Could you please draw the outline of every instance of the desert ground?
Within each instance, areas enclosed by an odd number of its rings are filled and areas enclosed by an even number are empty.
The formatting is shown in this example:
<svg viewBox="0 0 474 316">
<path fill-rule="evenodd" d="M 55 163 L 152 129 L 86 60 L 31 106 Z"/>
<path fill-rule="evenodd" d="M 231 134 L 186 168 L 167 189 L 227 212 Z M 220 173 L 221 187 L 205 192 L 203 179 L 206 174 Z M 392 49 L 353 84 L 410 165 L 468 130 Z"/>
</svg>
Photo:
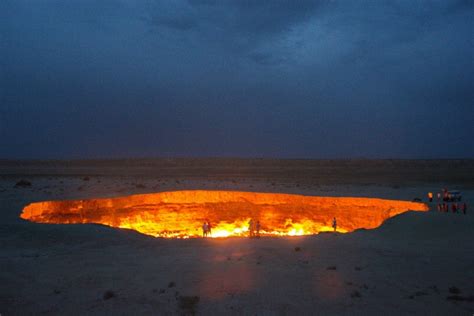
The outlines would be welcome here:
<svg viewBox="0 0 474 316">
<path fill-rule="evenodd" d="M 42 314 L 47 315 L 127 315 L 138 314 L 163 315 L 186 314 L 209 315 L 340 315 L 404 315 L 408 314 L 439 315 L 474 315 L 474 160 L 337 160 L 199 159 L 136 159 L 132 160 L 43 161 L 0 161 L 0 315 Z M 427 203 L 426 192 L 437 192 L 444 188 L 461 190 L 468 207 L 467 215 L 436 212 L 436 203 L 431 203 L 429 212 L 408 212 L 389 219 L 377 229 L 357 231 L 345 234 L 333 233 L 296 237 L 177 239 L 154 238 L 129 230 L 112 228 L 100 225 L 60 225 L 31 223 L 18 218 L 24 206 L 35 201 L 112 197 L 132 194 L 196 189 L 291 193 L 320 196 L 357 196 L 409 200 L 420 198 Z M 31 186 L 15 186 L 22 179 L 31 182 Z"/>
</svg>

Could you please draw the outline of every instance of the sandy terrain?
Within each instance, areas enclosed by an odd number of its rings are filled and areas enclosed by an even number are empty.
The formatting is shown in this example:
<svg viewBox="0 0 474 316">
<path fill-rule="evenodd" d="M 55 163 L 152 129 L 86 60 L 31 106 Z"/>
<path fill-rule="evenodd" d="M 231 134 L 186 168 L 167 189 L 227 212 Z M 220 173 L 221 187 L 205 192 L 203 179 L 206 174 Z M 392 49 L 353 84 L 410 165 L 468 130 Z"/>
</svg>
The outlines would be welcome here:
<svg viewBox="0 0 474 316">
<path fill-rule="evenodd" d="M 31 314 L 124 314 L 234 314 L 238 315 L 363 314 L 390 314 L 473 315 L 474 308 L 474 161 L 465 160 L 453 161 L 351 161 L 191 159 L 163 159 L 159 160 L 81 161 L 56 161 L 34 162 L 0 161 L 0 315 Z M 187 189 L 226 189 L 265 192 L 278 192 L 328 196 L 362 196 L 412 200 L 415 196 L 425 199 L 426 191 L 437 191 L 444 186 L 462 191 L 469 206 L 468 215 L 435 212 L 402 214 L 387 221 L 379 229 L 343 234 L 324 233 L 316 236 L 250 239 L 242 238 L 177 240 L 152 238 L 132 231 L 114 229 L 98 225 L 50 225 L 29 223 L 18 218 L 24 205 L 34 201 L 109 197 L 132 194 Z M 15 188 L 15 183 L 22 178 L 31 181 L 32 187 Z"/>
</svg>

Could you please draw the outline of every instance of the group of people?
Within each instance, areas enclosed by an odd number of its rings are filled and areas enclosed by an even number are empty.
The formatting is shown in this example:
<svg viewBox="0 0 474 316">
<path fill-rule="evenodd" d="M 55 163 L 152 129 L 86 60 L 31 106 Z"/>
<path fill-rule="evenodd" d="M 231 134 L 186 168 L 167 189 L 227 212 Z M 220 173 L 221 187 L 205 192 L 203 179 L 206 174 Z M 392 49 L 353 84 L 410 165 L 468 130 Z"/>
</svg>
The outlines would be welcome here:
<svg viewBox="0 0 474 316">
<path fill-rule="evenodd" d="M 248 225 L 248 229 L 249 237 L 254 238 L 259 238 L 260 236 L 261 225 L 259 220 L 256 221 L 256 222 L 252 219 L 250 219 Z M 209 220 L 205 220 L 202 226 L 203 236 L 204 237 L 212 236 L 211 235 L 211 225 Z M 337 229 L 337 221 L 335 216 L 332 221 L 332 226 L 334 230 L 335 233 Z"/>
<path fill-rule="evenodd" d="M 250 220 L 248 225 L 249 237 L 254 237 L 259 238 L 260 236 L 260 231 L 261 227 L 260 222 L 258 219 L 255 223 L 252 218 Z"/>
<path fill-rule="evenodd" d="M 203 224 L 202 226 L 203 236 L 204 237 L 211 236 L 211 224 L 207 219 Z"/>
<path fill-rule="evenodd" d="M 261 226 L 260 221 L 258 221 L 254 222 L 253 219 L 250 219 L 248 226 L 249 237 L 255 237 L 259 238 L 260 236 L 260 232 Z M 204 222 L 202 226 L 203 238 L 206 237 L 211 236 L 212 232 L 212 228 L 211 224 L 209 220 L 204 221 Z"/>
<path fill-rule="evenodd" d="M 458 191 L 447 191 L 449 190 L 445 188 L 441 191 L 443 192 L 438 192 L 436 195 L 438 203 L 442 200 L 442 201 L 447 202 L 452 202 L 461 201 L 462 196 L 460 192 Z M 428 192 L 428 194 L 427 194 L 429 202 L 433 202 L 434 196 L 432 192 Z"/>
<path fill-rule="evenodd" d="M 451 203 L 442 202 L 444 203 L 438 203 L 437 208 L 438 211 L 441 212 L 449 212 L 451 208 L 452 213 L 462 212 L 465 216 L 467 212 L 467 204 L 465 203 L 466 202 L 457 204 L 459 203 L 454 202 L 450 204 Z"/>
<path fill-rule="evenodd" d="M 443 189 L 442 192 L 437 192 L 436 196 L 438 204 L 437 205 L 437 210 L 440 212 L 445 212 L 447 213 L 451 211 L 453 213 L 463 213 L 465 216 L 467 212 L 467 205 L 465 202 L 461 203 L 461 195 L 456 196 L 452 196 L 447 189 Z M 429 202 L 433 202 L 434 197 L 432 191 L 427 194 Z M 455 191 L 458 193 L 460 192 Z"/>
</svg>

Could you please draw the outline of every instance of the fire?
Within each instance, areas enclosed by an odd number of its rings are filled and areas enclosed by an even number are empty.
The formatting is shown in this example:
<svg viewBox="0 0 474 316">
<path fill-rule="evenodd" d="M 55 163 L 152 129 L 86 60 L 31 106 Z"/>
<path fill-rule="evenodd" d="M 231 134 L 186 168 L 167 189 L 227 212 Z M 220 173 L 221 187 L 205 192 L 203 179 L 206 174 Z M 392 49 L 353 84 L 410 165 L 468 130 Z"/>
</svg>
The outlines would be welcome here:
<svg viewBox="0 0 474 316">
<path fill-rule="evenodd" d="M 333 231 L 332 222 L 333 218 L 337 218 L 337 231 L 343 233 L 362 228 L 370 229 L 378 227 L 388 218 L 407 211 L 428 211 L 427 204 L 404 201 L 369 198 L 343 197 L 322 197 L 285 194 L 229 191 L 197 191 L 180 191 L 135 195 L 113 198 L 39 202 L 30 204 L 25 207 L 20 217 L 33 222 L 62 224 L 85 223 L 95 223 L 114 227 L 132 229 L 151 236 L 171 238 L 185 238 L 202 236 L 202 225 L 206 221 L 212 225 L 211 237 L 249 236 L 249 222 L 252 220 L 261 222 L 260 236 L 295 236 L 315 234 L 326 231 Z"/>
</svg>

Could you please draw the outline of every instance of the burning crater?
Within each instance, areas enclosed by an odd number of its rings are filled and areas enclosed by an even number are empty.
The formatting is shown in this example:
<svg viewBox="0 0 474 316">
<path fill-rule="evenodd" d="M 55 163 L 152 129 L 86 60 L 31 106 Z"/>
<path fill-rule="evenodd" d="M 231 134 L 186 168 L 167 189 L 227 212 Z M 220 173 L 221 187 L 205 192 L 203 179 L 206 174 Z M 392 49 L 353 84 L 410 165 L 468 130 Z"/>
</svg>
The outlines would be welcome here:
<svg viewBox="0 0 474 316">
<path fill-rule="evenodd" d="M 134 195 L 122 197 L 84 200 L 50 201 L 29 204 L 23 210 L 21 218 L 34 222 L 63 224 L 94 223 L 115 227 L 133 229 L 141 233 L 158 237 L 183 238 L 203 236 L 201 228 L 204 221 L 210 222 L 212 226 L 212 237 L 243 236 L 248 235 L 248 223 L 252 219 L 261 223 L 260 234 L 270 236 L 288 236 L 316 234 L 323 231 L 332 231 L 332 218 L 337 217 L 337 232 L 350 232 L 360 228 L 370 229 L 378 227 L 388 218 L 407 211 L 428 211 L 427 205 L 413 202 L 370 198 L 338 197 L 321 197 L 283 194 L 228 191 L 177 191 L 149 194 Z"/>
</svg>

